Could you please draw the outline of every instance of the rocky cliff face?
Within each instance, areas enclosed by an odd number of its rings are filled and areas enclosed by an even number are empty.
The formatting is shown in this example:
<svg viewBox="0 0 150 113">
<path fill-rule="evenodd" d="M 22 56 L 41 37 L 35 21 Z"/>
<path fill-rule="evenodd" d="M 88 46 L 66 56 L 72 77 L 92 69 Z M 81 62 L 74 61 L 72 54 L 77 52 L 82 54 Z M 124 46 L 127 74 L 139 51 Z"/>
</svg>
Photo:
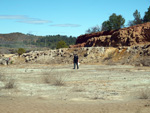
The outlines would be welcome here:
<svg viewBox="0 0 150 113">
<path fill-rule="evenodd" d="M 150 22 L 146 23 L 130 27 L 117 30 L 101 32 L 89 34 L 82 35 L 77 38 L 76 45 L 69 46 L 72 48 L 79 47 L 91 47 L 102 46 L 106 47 L 109 46 L 117 47 L 124 46 L 141 45 L 150 44 Z"/>
<path fill-rule="evenodd" d="M 111 41 L 111 45 L 114 46 L 129 46 L 141 44 L 146 44 L 150 43 L 150 23 L 146 23 L 144 24 L 138 25 L 122 29 L 119 30 L 112 34 Z"/>
<path fill-rule="evenodd" d="M 6 61 L 4 60 L 7 56 L 7 58 L 11 58 L 11 61 L 8 63 L 17 64 L 29 63 L 42 64 L 72 64 L 73 66 L 73 57 L 75 53 L 78 54 L 79 58 L 79 62 L 82 64 L 110 64 L 129 64 L 139 66 L 150 66 L 150 44 L 146 44 L 148 45 L 142 45 L 121 47 L 90 47 L 72 48 L 64 48 L 55 50 L 39 51 L 32 51 L 28 53 L 25 53 L 19 57 L 20 56 L 16 55 L 15 54 L 10 56 L 0 55 L 0 64 L 2 64 L 6 65 Z"/>
<path fill-rule="evenodd" d="M 79 62 L 82 64 L 90 63 L 107 64 L 113 64 L 117 63 L 124 64 L 128 64 L 140 66 L 150 66 L 150 44 L 146 45 L 141 45 L 129 47 L 117 47 L 119 48 L 113 47 L 92 47 L 74 48 L 60 49 L 56 50 L 42 51 L 33 51 L 29 53 L 24 53 L 21 57 L 25 58 L 25 62 L 29 63 L 56 64 L 72 64 L 73 62 L 73 54 L 76 53 L 78 54 L 79 58 Z"/>
</svg>

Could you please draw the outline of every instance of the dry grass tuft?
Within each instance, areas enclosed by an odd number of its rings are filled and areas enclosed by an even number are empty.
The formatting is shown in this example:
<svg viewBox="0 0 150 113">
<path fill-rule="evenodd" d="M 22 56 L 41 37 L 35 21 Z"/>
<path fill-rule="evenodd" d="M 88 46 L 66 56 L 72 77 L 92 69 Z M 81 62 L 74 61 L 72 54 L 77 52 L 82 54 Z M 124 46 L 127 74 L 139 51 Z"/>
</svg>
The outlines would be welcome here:
<svg viewBox="0 0 150 113">
<path fill-rule="evenodd" d="M 10 79 L 5 85 L 4 88 L 7 89 L 12 89 L 16 87 L 15 84 L 15 80 L 14 79 Z"/>
<path fill-rule="evenodd" d="M 61 77 L 61 74 L 57 73 L 51 73 L 53 72 L 49 73 L 44 73 L 43 79 L 44 83 L 53 85 L 58 86 L 64 86 L 65 84 L 65 79 L 62 75 Z"/>
<path fill-rule="evenodd" d="M 5 81 L 5 74 L 1 72 L 0 73 L 0 81 Z"/>
<path fill-rule="evenodd" d="M 2 70 L 0 70 L 0 81 L 4 83 L 5 84 L 3 88 L 6 89 L 12 89 L 16 87 L 15 84 L 15 80 L 11 77 L 13 76 L 7 76 L 9 77 L 5 76 L 5 72 L 4 74 Z"/>
<path fill-rule="evenodd" d="M 75 92 L 84 92 L 86 90 L 82 87 L 76 86 L 72 88 L 72 91 Z"/>
<path fill-rule="evenodd" d="M 138 99 L 149 99 L 150 97 L 150 89 L 148 88 L 144 88 L 146 89 L 142 89 L 135 92 L 131 93 L 132 97 Z"/>
<path fill-rule="evenodd" d="M 100 95 L 96 94 L 90 99 L 97 100 L 104 100 L 104 98 L 99 96 Z"/>
<path fill-rule="evenodd" d="M 89 98 L 93 100 L 104 100 L 104 97 L 100 95 L 99 91 L 93 92 L 93 95 L 90 97 Z"/>
<path fill-rule="evenodd" d="M 146 89 L 139 91 L 139 97 L 137 98 L 142 99 L 148 99 L 150 96 L 150 89 Z"/>
<path fill-rule="evenodd" d="M 56 76 L 55 77 L 55 78 L 53 82 L 53 85 L 58 86 L 64 86 L 65 85 L 64 78 L 62 76 L 58 75 Z"/>
</svg>

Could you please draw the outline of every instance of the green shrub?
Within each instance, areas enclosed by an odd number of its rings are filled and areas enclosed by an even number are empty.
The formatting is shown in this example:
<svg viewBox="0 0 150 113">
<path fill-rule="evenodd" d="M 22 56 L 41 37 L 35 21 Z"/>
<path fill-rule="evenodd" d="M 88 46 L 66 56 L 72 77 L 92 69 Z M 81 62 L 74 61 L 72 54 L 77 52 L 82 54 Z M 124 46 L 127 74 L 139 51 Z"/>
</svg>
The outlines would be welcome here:
<svg viewBox="0 0 150 113">
<path fill-rule="evenodd" d="M 21 48 L 20 47 L 17 51 L 17 52 L 19 56 L 26 52 L 25 49 Z"/>
<path fill-rule="evenodd" d="M 14 62 L 15 61 L 10 61 L 10 64 L 13 64 Z"/>
<path fill-rule="evenodd" d="M 68 47 L 65 41 L 59 41 L 57 44 L 56 49 L 64 48 L 68 48 Z"/>
</svg>

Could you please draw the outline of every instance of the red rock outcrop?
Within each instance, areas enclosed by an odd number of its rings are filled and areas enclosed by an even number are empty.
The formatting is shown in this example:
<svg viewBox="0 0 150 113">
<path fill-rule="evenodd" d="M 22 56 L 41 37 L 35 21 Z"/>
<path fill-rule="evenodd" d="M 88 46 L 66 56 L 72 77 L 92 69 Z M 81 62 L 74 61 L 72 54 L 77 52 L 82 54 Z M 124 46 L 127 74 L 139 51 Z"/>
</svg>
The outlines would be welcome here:
<svg viewBox="0 0 150 113">
<path fill-rule="evenodd" d="M 93 47 L 104 46 L 105 47 L 110 46 L 111 42 L 110 44 L 111 40 L 111 35 L 107 35 L 105 36 L 95 37 L 90 39 L 85 43 L 85 47 Z"/>
<path fill-rule="evenodd" d="M 119 30 L 113 33 L 111 39 L 111 45 L 114 46 L 129 46 L 141 44 L 146 44 L 150 43 L 150 23 L 144 23 L 146 24 L 142 24 L 126 28 L 122 29 Z"/>
<path fill-rule="evenodd" d="M 111 46 L 115 47 L 124 46 L 129 46 L 143 44 L 150 44 L 150 22 L 142 24 L 141 24 L 134 26 L 117 30 L 108 31 L 104 31 L 96 33 L 87 34 L 79 36 L 76 41 L 76 45 L 69 46 L 72 48 L 77 47 L 88 47 L 105 46 L 103 47 Z"/>
<path fill-rule="evenodd" d="M 76 43 L 77 44 L 86 42 L 87 40 L 92 38 L 95 37 L 104 36 L 108 35 L 112 35 L 116 30 L 111 30 L 113 31 L 105 31 L 94 33 L 82 35 L 77 38 Z"/>
</svg>

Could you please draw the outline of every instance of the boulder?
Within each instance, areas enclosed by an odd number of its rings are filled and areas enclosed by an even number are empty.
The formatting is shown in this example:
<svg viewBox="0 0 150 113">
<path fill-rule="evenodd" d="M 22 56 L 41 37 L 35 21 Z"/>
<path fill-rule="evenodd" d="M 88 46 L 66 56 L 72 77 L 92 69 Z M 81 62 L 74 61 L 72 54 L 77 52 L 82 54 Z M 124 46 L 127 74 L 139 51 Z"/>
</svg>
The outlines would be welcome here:
<svg viewBox="0 0 150 113">
<path fill-rule="evenodd" d="M 7 65 L 6 61 L 4 59 L 0 59 L 0 64 L 5 65 Z"/>
</svg>

